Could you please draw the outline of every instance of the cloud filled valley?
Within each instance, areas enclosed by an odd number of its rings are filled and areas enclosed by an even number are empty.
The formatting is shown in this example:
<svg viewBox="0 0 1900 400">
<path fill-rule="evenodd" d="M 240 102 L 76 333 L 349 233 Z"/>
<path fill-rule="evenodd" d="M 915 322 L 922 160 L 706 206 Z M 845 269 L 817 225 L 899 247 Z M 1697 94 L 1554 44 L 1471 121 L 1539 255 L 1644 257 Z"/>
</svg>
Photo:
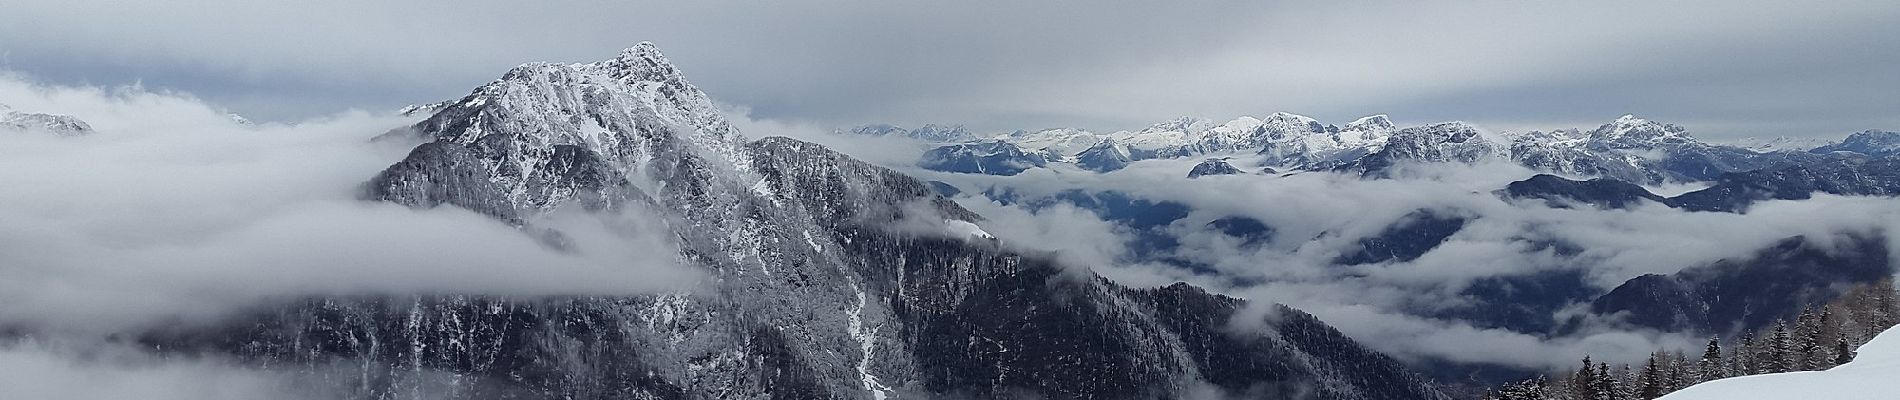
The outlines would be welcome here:
<svg viewBox="0 0 1900 400">
<path fill-rule="evenodd" d="M 1837 243 L 1858 237 L 1879 240 L 1887 251 L 1898 248 L 1890 232 L 1900 226 L 1900 203 L 1884 197 L 1817 195 L 1809 200 L 1760 202 L 1741 213 L 1684 211 L 1653 202 L 1613 209 L 1511 198 L 1502 189 L 1539 172 L 1509 162 L 1411 164 L 1395 179 L 1368 179 L 1332 172 L 1254 173 L 1181 178 L 1200 158 L 1141 160 L 1113 172 L 1097 173 L 1054 164 L 1009 176 L 941 172 L 900 164 L 912 173 L 956 187 L 958 201 L 993 218 L 989 229 L 1007 242 L 1049 250 L 1132 286 L 1157 286 L 1184 281 L 1261 303 L 1283 303 L 1313 313 L 1375 348 L 1405 359 L 1500 365 L 1541 370 L 1564 369 L 1586 354 L 1613 360 L 1640 358 L 1659 348 L 1692 348 L 1706 339 L 1706 333 L 1644 329 L 1589 311 L 1591 300 L 1645 273 L 1666 275 L 1724 260 L 1744 260 L 1793 237 L 1827 250 L 1860 251 Z M 1396 228 L 1402 235 L 1424 235 L 1429 245 L 1414 258 L 1356 262 L 1345 259 L 1371 239 Z M 1511 323 L 1471 315 L 1525 299 L 1497 295 L 1498 291 L 1545 291 L 1526 296 L 1556 303 L 1530 313 L 1537 324 Z M 1433 218 L 1457 221 L 1450 234 L 1398 230 Z M 1707 183 L 1650 186 L 1651 192 L 1674 195 L 1707 187 Z M 1238 218 L 1256 221 L 1263 230 L 1228 231 L 1218 224 Z M 1159 251 L 1141 249 L 1158 238 L 1171 243 Z M 1258 164 L 1257 159 L 1243 156 L 1227 160 L 1234 165 Z M 1557 328 L 1573 318 L 1582 324 Z"/>
<path fill-rule="evenodd" d="M 1472 387 L 1564 370 L 1583 357 L 1634 363 L 1659 349 L 1693 350 L 1707 339 L 1755 331 L 1865 284 L 1893 276 L 1900 257 L 1899 132 L 1868 131 L 1803 149 L 1766 151 L 1700 142 L 1682 127 L 1626 116 L 1596 128 L 1507 133 L 1456 122 L 1400 127 L 1381 114 L 1336 127 L 1286 112 L 1223 123 L 1186 117 L 1115 134 L 1064 128 L 983 135 L 956 126 L 831 128 L 759 117 L 702 93 L 650 42 L 597 62 L 521 64 L 457 99 L 409 110 L 350 111 L 289 123 L 254 123 L 191 95 L 139 87 L 61 86 L 0 74 L 0 233 L 0 368 L 34 372 L 0 380 L 0 398 L 463 398 L 926 397 L 1448 398 Z M 215 377 L 229 383 L 212 389 L 188 383 Z"/>
</svg>

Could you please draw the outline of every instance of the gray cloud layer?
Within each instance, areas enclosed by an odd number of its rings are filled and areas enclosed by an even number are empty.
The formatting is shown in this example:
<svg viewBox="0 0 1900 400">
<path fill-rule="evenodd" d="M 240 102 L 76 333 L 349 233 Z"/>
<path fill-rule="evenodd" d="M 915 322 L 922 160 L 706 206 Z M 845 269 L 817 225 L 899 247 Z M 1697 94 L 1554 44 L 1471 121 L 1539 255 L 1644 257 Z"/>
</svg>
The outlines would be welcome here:
<svg viewBox="0 0 1900 400">
<path fill-rule="evenodd" d="M 198 100 L 132 88 L 112 89 L 37 86 L 0 78 L 0 102 L 18 109 L 72 114 L 93 124 L 98 133 L 78 138 L 15 132 L 0 134 L 0 218 L 0 296 L 0 325 L 31 324 L 104 332 L 175 318 L 219 313 L 265 300 L 315 294 L 467 293 L 518 296 L 635 294 L 689 287 L 695 270 L 678 265 L 679 255 L 653 250 L 672 248 L 661 226 L 609 226 L 557 212 L 540 225 L 562 230 L 574 241 L 577 252 L 557 252 L 517 229 L 475 213 L 449 207 L 426 210 L 356 200 L 359 185 L 406 152 L 404 143 L 370 143 L 367 138 L 412 121 L 393 116 L 349 113 L 297 123 L 243 127 Z"/>
<path fill-rule="evenodd" d="M 1372 113 L 1390 113 L 1403 122 L 1466 120 L 1501 129 L 1585 126 L 1628 112 L 1685 124 L 1708 137 L 1747 135 L 1842 135 L 1852 130 L 1899 127 L 1900 80 L 1889 67 L 1899 61 L 1900 4 L 1884 1 L 1738 3 L 1721 1 L 1556 3 L 1548 2 L 1086 2 L 623 2 L 557 1 L 528 4 L 500 1 L 271 3 L 199 1 L 152 3 L 80 0 L 9 3 L 0 18 L 0 52 L 4 66 L 57 82 L 120 83 L 141 78 L 150 85 L 187 90 L 263 119 L 292 119 L 353 107 L 386 107 L 456 97 L 516 63 L 535 60 L 594 60 L 639 40 L 657 41 L 699 83 L 721 100 L 750 107 L 758 117 L 833 126 L 869 122 L 959 122 L 990 130 L 1073 125 L 1114 131 L 1184 114 L 1220 118 L 1285 110 L 1337 121 Z"/>
</svg>

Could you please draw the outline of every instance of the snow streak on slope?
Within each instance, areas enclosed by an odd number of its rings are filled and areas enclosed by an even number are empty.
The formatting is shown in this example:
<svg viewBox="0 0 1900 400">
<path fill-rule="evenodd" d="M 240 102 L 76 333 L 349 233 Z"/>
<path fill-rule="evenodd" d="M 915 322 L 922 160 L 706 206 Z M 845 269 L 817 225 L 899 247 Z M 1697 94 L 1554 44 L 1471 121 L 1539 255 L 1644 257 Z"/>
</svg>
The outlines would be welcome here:
<svg viewBox="0 0 1900 400">
<path fill-rule="evenodd" d="M 1699 384 L 1665 396 L 1661 400 L 1806 400 L 1815 399 L 1838 400 L 1886 400 L 1900 398 L 1900 328 L 1893 328 L 1879 335 L 1857 350 L 1855 361 L 1824 371 L 1808 371 L 1746 376 L 1719 380 Z"/>
</svg>

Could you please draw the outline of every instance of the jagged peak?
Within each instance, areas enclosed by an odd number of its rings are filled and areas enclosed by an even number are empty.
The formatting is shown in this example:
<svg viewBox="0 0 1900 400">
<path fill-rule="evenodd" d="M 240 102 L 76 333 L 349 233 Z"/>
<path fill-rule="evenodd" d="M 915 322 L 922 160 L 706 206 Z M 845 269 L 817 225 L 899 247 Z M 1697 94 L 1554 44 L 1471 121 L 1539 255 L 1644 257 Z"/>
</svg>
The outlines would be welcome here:
<svg viewBox="0 0 1900 400">
<path fill-rule="evenodd" d="M 1151 131 L 1163 131 L 1192 132 L 1198 127 L 1206 125 L 1210 122 L 1204 118 L 1188 116 L 1183 116 L 1163 122 L 1152 125 L 1146 130 Z"/>
<path fill-rule="evenodd" d="M 1356 128 L 1365 129 L 1369 128 L 1384 129 L 1391 129 L 1396 127 L 1395 125 L 1386 114 L 1375 114 L 1369 116 L 1363 117 L 1353 121 L 1345 126 L 1348 128 Z"/>
<path fill-rule="evenodd" d="M 1119 151 L 1123 151 L 1120 143 L 1112 138 L 1103 138 L 1084 151 L 1103 149 Z"/>
<path fill-rule="evenodd" d="M 1900 132 L 1889 131 L 1873 129 L 1869 129 L 1853 133 L 1848 136 L 1848 140 L 1869 140 L 1886 138 L 1887 139 L 1900 139 Z"/>
<path fill-rule="evenodd" d="M 1604 140 L 1636 139 L 1645 140 L 1654 140 L 1670 138 L 1678 138 L 1688 140 L 1693 140 L 1684 128 L 1671 124 L 1662 123 L 1630 114 L 1625 114 L 1612 122 L 1601 126 L 1590 133 L 1595 139 Z"/>
<path fill-rule="evenodd" d="M 1283 111 L 1270 114 L 1265 120 L 1268 121 L 1285 121 L 1301 123 L 1316 122 L 1318 121 L 1316 119 L 1302 115 Z"/>
<path fill-rule="evenodd" d="M 617 78 L 632 78 L 651 81 L 666 81 L 680 78 L 680 71 L 658 49 L 653 43 L 643 41 L 629 48 L 622 50 L 616 58 L 602 62 L 596 64 Z"/>
<path fill-rule="evenodd" d="M 620 52 L 619 59 L 626 59 L 630 60 L 634 59 L 657 60 L 665 64 L 666 59 L 662 53 L 658 49 L 657 45 L 650 41 L 640 41 L 634 45 L 624 49 Z"/>
<path fill-rule="evenodd" d="M 964 125 L 958 124 L 924 124 L 916 130 L 935 131 L 965 131 L 966 129 Z"/>
</svg>

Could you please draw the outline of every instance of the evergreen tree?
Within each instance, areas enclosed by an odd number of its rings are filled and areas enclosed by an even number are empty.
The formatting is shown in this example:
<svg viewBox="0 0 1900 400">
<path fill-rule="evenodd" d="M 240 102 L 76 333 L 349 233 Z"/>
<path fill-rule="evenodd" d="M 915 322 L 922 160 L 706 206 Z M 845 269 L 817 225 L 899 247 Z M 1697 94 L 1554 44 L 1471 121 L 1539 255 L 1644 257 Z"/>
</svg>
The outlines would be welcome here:
<svg viewBox="0 0 1900 400">
<path fill-rule="evenodd" d="M 1705 347 L 1705 351 L 1697 365 L 1696 381 L 1706 381 L 1727 378 L 1727 366 L 1722 357 L 1722 349 L 1719 342 L 1719 338 L 1712 336 Z"/>
<path fill-rule="evenodd" d="M 1798 316 L 1792 333 L 1793 343 L 1791 370 L 1799 370 L 1808 371 L 1826 369 L 1825 363 L 1832 359 L 1826 355 L 1827 348 L 1823 346 L 1822 327 L 1825 322 L 1821 314 L 1811 307 L 1806 309 Z"/>
<path fill-rule="evenodd" d="M 1652 353 L 1642 368 L 1637 380 L 1637 398 L 1646 400 L 1660 397 L 1665 390 L 1666 380 L 1666 373 L 1662 370 L 1665 366 L 1664 356 L 1659 353 Z"/>
<path fill-rule="evenodd" d="M 1582 361 L 1582 368 L 1573 373 L 1571 378 L 1569 391 L 1575 400 L 1595 400 L 1599 397 L 1597 393 L 1598 383 L 1598 379 L 1596 375 L 1595 366 L 1587 354 Z"/>
<path fill-rule="evenodd" d="M 1507 385 L 1499 391 L 1498 398 L 1502 400 L 1545 400 L 1551 398 L 1552 396 L 1548 389 L 1548 385 L 1545 377 L 1541 375 L 1532 379 Z"/>
<path fill-rule="evenodd" d="M 1670 352 L 1670 366 L 1665 389 L 1663 393 L 1666 394 L 1685 388 L 1695 383 L 1691 381 L 1693 378 L 1693 365 L 1689 362 L 1684 352 L 1678 350 Z"/>
<path fill-rule="evenodd" d="M 1852 361 L 1855 355 L 1855 349 L 1849 343 L 1844 335 L 1837 339 L 1835 346 L 1835 354 L 1832 363 L 1835 366 L 1846 364 Z"/>
<path fill-rule="evenodd" d="M 1620 383 L 1610 369 L 1608 363 L 1600 363 L 1595 375 L 1596 380 L 1592 386 L 1596 400 L 1625 400 L 1618 396 Z"/>
<path fill-rule="evenodd" d="M 1793 340 L 1785 323 L 1778 321 L 1774 326 L 1767 346 L 1768 354 L 1763 370 L 1764 373 L 1775 373 L 1790 372 L 1795 370 L 1794 359 L 1795 352 Z"/>
<path fill-rule="evenodd" d="M 1872 289 L 1874 293 L 1872 300 L 1869 332 L 1865 337 L 1869 339 L 1900 321 L 1900 303 L 1896 303 L 1896 292 L 1893 279 L 1889 277 L 1883 279 L 1876 283 Z"/>
<path fill-rule="evenodd" d="M 1615 387 L 1617 390 L 1615 398 L 1619 400 L 1625 400 L 1636 399 L 1638 390 L 1637 379 L 1634 372 L 1629 364 L 1623 364 L 1616 376 Z"/>
</svg>

